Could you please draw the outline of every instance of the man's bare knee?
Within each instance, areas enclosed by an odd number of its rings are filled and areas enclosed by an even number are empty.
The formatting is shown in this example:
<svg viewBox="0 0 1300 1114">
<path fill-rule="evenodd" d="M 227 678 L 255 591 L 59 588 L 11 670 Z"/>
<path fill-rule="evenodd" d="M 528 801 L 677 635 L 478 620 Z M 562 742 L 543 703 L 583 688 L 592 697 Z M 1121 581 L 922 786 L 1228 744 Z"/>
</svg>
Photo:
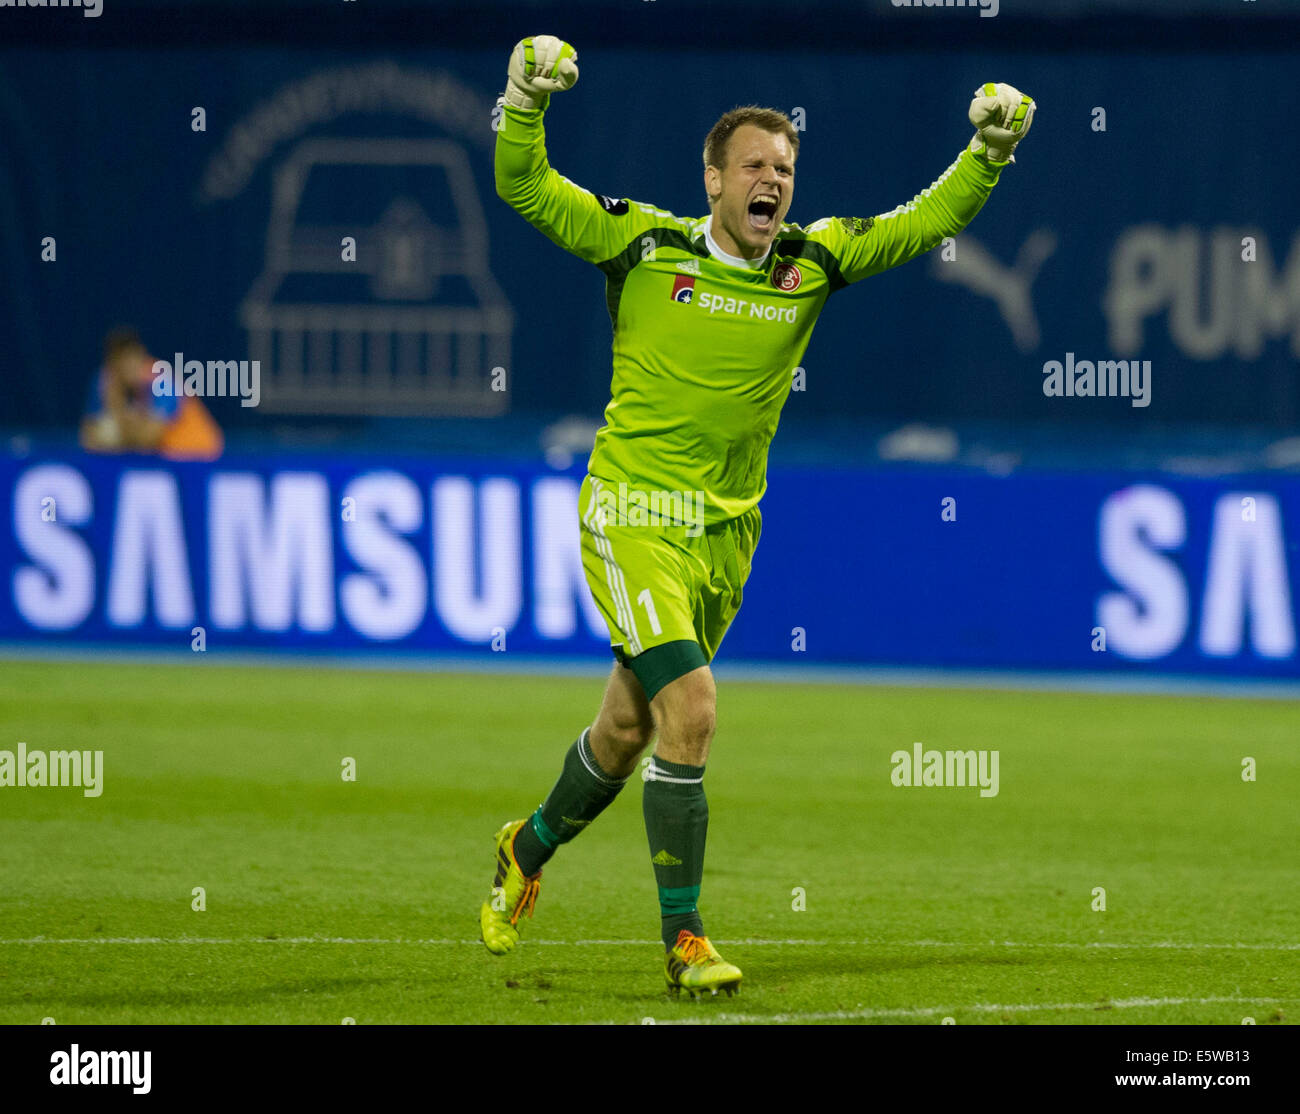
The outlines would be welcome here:
<svg viewBox="0 0 1300 1114">
<path fill-rule="evenodd" d="M 705 765 L 716 726 L 716 690 L 710 670 L 702 667 L 670 683 L 655 697 L 652 706 L 659 728 L 660 739 L 655 753 L 669 762 L 700 766 Z"/>
<path fill-rule="evenodd" d="M 626 777 L 635 766 L 637 759 L 654 737 L 655 727 L 649 704 L 639 683 L 630 670 L 620 665 L 614 667 L 606 687 L 600 710 L 592 727 L 589 742 L 594 756 L 605 771 L 615 777 Z"/>
<path fill-rule="evenodd" d="M 705 747 L 711 742 L 716 728 L 716 713 L 711 703 L 701 699 L 677 708 L 667 719 L 665 734 L 684 745 L 696 748 Z"/>
<path fill-rule="evenodd" d="M 603 745 L 620 754 L 639 754 L 650 742 L 654 734 L 653 723 L 634 718 L 622 718 L 602 708 L 592 729 L 592 737 L 598 737 Z"/>
</svg>

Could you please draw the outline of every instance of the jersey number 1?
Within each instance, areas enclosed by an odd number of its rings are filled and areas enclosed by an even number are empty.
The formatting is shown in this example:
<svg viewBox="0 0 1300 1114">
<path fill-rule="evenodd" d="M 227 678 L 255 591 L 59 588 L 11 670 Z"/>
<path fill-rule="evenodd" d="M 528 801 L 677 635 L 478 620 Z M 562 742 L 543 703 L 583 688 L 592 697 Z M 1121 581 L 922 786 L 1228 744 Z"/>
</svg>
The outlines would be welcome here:
<svg viewBox="0 0 1300 1114">
<path fill-rule="evenodd" d="M 656 636 L 661 635 L 662 630 L 652 598 L 650 589 L 646 588 L 640 592 L 636 601 L 646 609 L 652 632 Z"/>
</svg>

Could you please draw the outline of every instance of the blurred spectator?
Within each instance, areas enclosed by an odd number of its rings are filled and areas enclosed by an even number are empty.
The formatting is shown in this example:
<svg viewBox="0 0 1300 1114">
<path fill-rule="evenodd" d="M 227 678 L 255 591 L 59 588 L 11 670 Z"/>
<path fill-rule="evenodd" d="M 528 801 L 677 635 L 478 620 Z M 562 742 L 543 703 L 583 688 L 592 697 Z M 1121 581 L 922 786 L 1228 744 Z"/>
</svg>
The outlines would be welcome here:
<svg viewBox="0 0 1300 1114">
<path fill-rule="evenodd" d="M 220 456 L 225 443 L 220 428 L 198 397 L 154 393 L 153 359 L 134 330 L 118 328 L 107 335 L 104 345 L 103 364 L 92 380 L 80 432 L 80 443 L 87 452 L 152 452 L 173 460 L 213 460 Z"/>
</svg>

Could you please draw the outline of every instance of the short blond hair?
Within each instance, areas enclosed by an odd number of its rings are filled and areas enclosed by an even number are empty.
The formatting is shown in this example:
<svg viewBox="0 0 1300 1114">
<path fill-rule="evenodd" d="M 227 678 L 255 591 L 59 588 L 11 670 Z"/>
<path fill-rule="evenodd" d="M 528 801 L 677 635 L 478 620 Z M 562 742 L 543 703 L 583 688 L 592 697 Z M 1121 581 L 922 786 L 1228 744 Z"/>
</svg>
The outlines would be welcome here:
<svg viewBox="0 0 1300 1114">
<path fill-rule="evenodd" d="M 778 110 L 754 105 L 747 105 L 734 108 L 723 115 L 714 125 L 706 138 L 703 151 L 704 168 L 712 166 L 725 170 L 728 144 L 733 134 L 739 127 L 750 124 L 770 133 L 785 135 L 796 157 L 799 149 L 799 135 L 793 124 L 786 114 Z"/>
</svg>

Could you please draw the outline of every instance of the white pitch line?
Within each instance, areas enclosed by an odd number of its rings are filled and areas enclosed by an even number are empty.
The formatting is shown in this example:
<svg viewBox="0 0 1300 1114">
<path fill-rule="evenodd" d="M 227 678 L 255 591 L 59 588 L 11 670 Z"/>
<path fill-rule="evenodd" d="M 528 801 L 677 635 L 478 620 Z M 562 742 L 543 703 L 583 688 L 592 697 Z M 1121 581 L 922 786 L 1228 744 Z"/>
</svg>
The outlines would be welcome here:
<svg viewBox="0 0 1300 1114">
<path fill-rule="evenodd" d="M 971 942 L 952 942 L 923 940 L 900 942 L 878 941 L 863 941 L 862 943 L 878 946 L 977 948 L 986 946 L 1016 948 L 1140 949 L 1239 950 L 1300 950 L 1300 942 L 1278 943 L 1215 942 L 1206 943 L 1167 941 L 1137 942 L 1108 942 L 1104 941 L 1084 942 L 1027 942 L 1005 941 Z"/>
<path fill-rule="evenodd" d="M 866 1008 L 848 1011 L 760 1014 L 719 1013 L 697 1019 L 642 1019 L 641 1023 L 695 1025 L 722 1024 L 778 1024 L 796 1022 L 864 1020 L 895 1018 L 946 1017 L 966 1013 L 990 1014 L 1085 1010 L 1099 1010 L 1210 1004 L 1272 1004 L 1294 1001 L 1298 999 L 1246 996 L 1223 996 L 1195 998 L 1153 998 L 1145 997 L 1083 1003 L 1023 1004 L 996 1004 L 978 1003 L 969 1005 L 910 1008 Z"/>
<path fill-rule="evenodd" d="M 58 938 L 39 937 L 0 939 L 0 946 L 68 945 L 175 945 L 179 946 L 202 945 L 299 944 L 395 946 L 402 945 L 443 946 L 481 944 L 479 940 L 440 938 L 350 938 L 313 936 L 303 937 L 206 938 L 192 937 L 170 938 L 147 937 Z M 549 943 L 558 945 L 562 941 L 529 941 L 538 944 Z M 603 943 L 634 943 L 634 941 L 606 941 Z"/>
<path fill-rule="evenodd" d="M 716 943 L 722 946 L 775 947 L 827 947 L 930 948 L 979 949 L 988 947 L 1018 949 L 1025 948 L 1144 950 L 1227 950 L 1300 951 L 1300 943 L 1196 942 L 1165 941 L 1143 942 L 1040 942 L 990 941 L 956 942 L 925 940 L 906 941 L 874 940 L 828 940 L 745 938 L 731 939 L 717 938 Z M 61 938 L 37 936 L 24 938 L 0 939 L 0 946 L 161 945 L 233 945 L 256 944 L 412 946 L 478 946 L 481 940 L 442 938 L 357 938 L 316 936 L 229 938 L 177 937 L 129 937 Z M 524 938 L 524 946 L 625 946 L 648 947 L 657 942 L 650 939 L 600 939 L 554 940 Z"/>
</svg>

